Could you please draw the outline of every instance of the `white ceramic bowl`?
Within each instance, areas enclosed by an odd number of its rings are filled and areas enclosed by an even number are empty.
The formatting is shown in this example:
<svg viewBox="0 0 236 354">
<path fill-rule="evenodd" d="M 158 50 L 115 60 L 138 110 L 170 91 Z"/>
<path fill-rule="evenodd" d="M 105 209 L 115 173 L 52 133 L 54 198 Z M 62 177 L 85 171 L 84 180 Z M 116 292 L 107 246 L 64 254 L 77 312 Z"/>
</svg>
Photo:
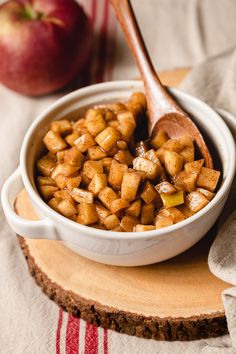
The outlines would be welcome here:
<svg viewBox="0 0 236 354">
<path fill-rule="evenodd" d="M 220 157 L 223 169 L 222 183 L 214 199 L 202 210 L 193 216 L 175 225 L 159 230 L 138 233 L 105 231 L 78 224 L 62 216 L 49 207 L 41 198 L 35 186 L 34 179 L 34 169 L 35 163 L 43 149 L 42 139 L 48 128 L 51 121 L 66 117 L 72 119 L 82 116 L 84 111 L 97 104 L 126 100 L 130 96 L 131 92 L 143 90 L 143 84 L 138 81 L 120 81 L 100 84 L 81 89 L 67 95 L 51 106 L 37 118 L 26 133 L 21 150 L 19 167 L 6 181 L 2 191 L 2 202 L 6 217 L 13 230 L 19 235 L 32 238 L 55 240 L 61 240 L 69 247 L 81 255 L 96 261 L 108 264 L 123 266 L 134 266 L 150 264 L 168 259 L 188 249 L 203 237 L 215 222 L 225 204 L 235 172 L 235 147 L 233 138 L 227 126 L 219 115 L 208 106 L 197 99 L 175 89 L 171 89 L 171 92 L 185 109 L 194 116 L 195 121 L 201 130 L 206 133 L 211 140 L 215 142 L 215 147 Z M 13 205 L 17 194 L 24 185 L 38 214 L 42 219 L 38 221 L 28 221 L 17 216 L 13 210 Z"/>
</svg>

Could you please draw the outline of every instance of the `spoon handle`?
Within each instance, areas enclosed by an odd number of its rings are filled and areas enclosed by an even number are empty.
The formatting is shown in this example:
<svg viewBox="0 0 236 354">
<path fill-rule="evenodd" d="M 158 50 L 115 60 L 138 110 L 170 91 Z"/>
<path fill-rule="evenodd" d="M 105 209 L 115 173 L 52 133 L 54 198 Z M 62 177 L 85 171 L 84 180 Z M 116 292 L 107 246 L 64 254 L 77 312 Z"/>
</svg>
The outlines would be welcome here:
<svg viewBox="0 0 236 354">
<path fill-rule="evenodd" d="M 111 3 L 122 28 L 134 57 L 138 66 L 146 89 L 146 93 L 149 97 L 148 104 L 149 112 L 151 120 L 154 120 L 154 116 L 157 118 L 151 123 L 155 124 L 159 117 L 168 112 L 171 113 L 179 112 L 183 113 L 182 109 L 181 109 L 167 92 L 160 80 L 155 70 L 149 55 L 133 11 L 131 4 L 129 0 L 111 0 Z"/>
</svg>

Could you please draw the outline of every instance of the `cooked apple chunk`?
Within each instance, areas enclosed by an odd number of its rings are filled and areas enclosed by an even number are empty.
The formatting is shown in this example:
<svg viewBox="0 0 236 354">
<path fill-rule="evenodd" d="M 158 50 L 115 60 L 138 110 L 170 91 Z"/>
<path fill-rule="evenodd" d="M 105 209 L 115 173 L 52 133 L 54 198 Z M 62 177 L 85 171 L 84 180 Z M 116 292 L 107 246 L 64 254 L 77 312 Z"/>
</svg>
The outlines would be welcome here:
<svg viewBox="0 0 236 354">
<path fill-rule="evenodd" d="M 117 129 L 116 129 L 112 127 L 108 127 L 106 128 L 96 136 L 95 140 L 98 145 L 103 149 L 106 151 L 110 151 L 116 144 L 119 139 L 120 141 L 120 134 Z"/>
<path fill-rule="evenodd" d="M 113 190 L 113 189 L 109 187 L 105 187 L 103 190 L 101 190 L 98 196 L 98 197 L 102 203 L 103 203 L 106 208 L 111 209 L 111 205 L 114 200 L 119 199 L 119 197 Z"/>
<path fill-rule="evenodd" d="M 140 171 L 144 171 L 146 174 L 147 178 L 152 179 L 156 179 L 161 172 L 162 168 L 160 165 L 156 164 L 149 160 L 145 158 L 141 157 L 138 157 L 133 160 L 133 168 L 136 170 Z"/>
<path fill-rule="evenodd" d="M 53 153 L 56 153 L 63 150 L 67 147 L 67 143 L 65 141 L 60 135 L 60 134 L 55 132 L 51 130 L 49 130 L 45 136 L 43 140 L 44 143 L 49 151 Z"/>
<path fill-rule="evenodd" d="M 43 186 L 43 185 L 47 185 L 56 186 L 56 184 L 54 180 L 50 177 L 46 177 L 41 176 L 37 177 L 37 181 L 38 185 Z"/>
<path fill-rule="evenodd" d="M 120 225 L 123 230 L 124 231 L 128 232 L 132 232 L 134 229 L 134 228 L 138 223 L 138 219 L 132 216 L 124 216 L 121 220 Z"/>
<path fill-rule="evenodd" d="M 84 163 L 83 167 L 83 171 L 86 176 L 91 179 L 92 179 L 95 174 L 102 174 L 103 172 L 103 164 L 101 160 L 97 161 L 88 160 Z"/>
<path fill-rule="evenodd" d="M 58 205 L 57 207 L 60 213 L 65 216 L 69 218 L 75 216 L 76 213 L 77 215 L 77 209 L 73 203 L 71 201 L 67 200 L 62 200 Z"/>
<path fill-rule="evenodd" d="M 110 170 L 111 164 L 113 160 L 111 157 L 106 157 L 102 159 L 103 167 L 106 174 L 108 174 Z"/>
<path fill-rule="evenodd" d="M 118 217 L 116 215 L 112 214 L 113 215 L 109 215 L 104 221 L 104 224 L 108 230 L 111 230 L 116 228 L 120 226 L 120 221 Z"/>
<path fill-rule="evenodd" d="M 59 212 L 58 207 L 58 206 L 60 202 L 57 198 L 54 197 L 52 198 L 47 202 L 50 207 L 56 211 Z"/>
<path fill-rule="evenodd" d="M 81 135 L 77 132 L 75 131 L 65 137 L 65 141 L 71 146 L 72 146 L 76 145 L 74 143 L 80 136 Z"/>
<path fill-rule="evenodd" d="M 90 133 L 86 133 L 82 135 L 79 138 L 74 141 L 74 146 L 75 144 L 82 153 L 87 151 L 88 149 L 96 144 L 91 134 Z"/>
<path fill-rule="evenodd" d="M 67 150 L 64 156 L 64 162 L 69 164 L 73 166 L 78 166 L 76 167 L 81 168 L 83 164 L 84 160 L 84 157 L 80 150 L 79 150 L 77 146 L 75 146 L 68 150 Z"/>
<path fill-rule="evenodd" d="M 100 224 L 104 224 L 104 220 L 110 215 L 111 215 L 111 212 L 103 206 L 100 204 L 95 204 L 94 203 L 95 207 L 99 220 Z"/>
<path fill-rule="evenodd" d="M 122 150 L 118 151 L 114 156 L 114 159 L 123 164 L 127 164 L 129 166 L 133 165 L 132 164 L 133 158 L 131 154 L 128 150 Z"/>
<path fill-rule="evenodd" d="M 119 199 L 115 199 L 117 200 L 112 201 L 111 206 L 111 211 L 114 215 L 115 214 L 123 209 L 128 208 L 129 206 L 129 202 L 127 200 L 120 198 Z"/>
<path fill-rule="evenodd" d="M 58 187 L 57 186 L 47 185 L 40 185 L 39 188 L 39 190 L 44 200 L 48 201 L 50 199 L 54 196 L 54 194 L 58 189 Z"/>
<path fill-rule="evenodd" d="M 151 146 L 156 149 L 159 149 L 169 138 L 166 132 L 162 130 L 159 130 L 154 136 L 151 141 Z"/>
<path fill-rule="evenodd" d="M 198 175 L 196 172 L 190 172 L 182 171 L 173 176 L 173 180 L 176 186 L 178 186 L 185 191 L 190 193 L 196 189 L 196 183 Z"/>
<path fill-rule="evenodd" d="M 121 198 L 125 199 L 129 201 L 133 201 L 135 198 L 141 181 L 141 177 L 138 173 L 130 171 L 129 172 L 125 172 L 124 175 L 121 186 Z"/>
<path fill-rule="evenodd" d="M 141 198 L 143 199 L 146 204 L 150 204 L 152 202 L 157 198 L 157 192 L 154 187 L 150 182 L 146 182 L 144 187 L 141 193 Z"/>
<path fill-rule="evenodd" d="M 37 161 L 37 169 L 40 174 L 47 177 L 50 177 L 52 171 L 55 166 L 55 161 L 47 155 L 46 155 Z"/>
<path fill-rule="evenodd" d="M 88 225 L 96 223 L 98 221 L 98 217 L 94 204 L 82 203 L 80 204 L 78 204 L 77 209 L 78 209 L 78 213 L 77 222 L 84 225 Z"/>
<path fill-rule="evenodd" d="M 184 203 L 184 192 L 181 190 L 177 192 L 172 194 L 166 194 L 162 193 L 160 194 L 164 207 L 168 208 L 180 205 Z"/>
<path fill-rule="evenodd" d="M 215 194 L 216 193 L 211 192 L 206 189 L 202 188 L 197 188 L 196 191 L 200 192 L 202 194 L 210 201 L 214 198 Z"/>
<path fill-rule="evenodd" d="M 204 188 L 212 192 L 215 190 L 219 180 L 220 176 L 220 172 L 215 170 L 204 167 L 202 167 L 198 176 L 197 182 L 197 186 L 200 187 Z"/>
<path fill-rule="evenodd" d="M 106 174 L 100 173 L 95 173 L 88 187 L 88 190 L 92 192 L 93 194 L 97 196 L 101 190 L 107 186 L 107 178 Z"/>
<path fill-rule="evenodd" d="M 88 154 L 88 158 L 91 160 L 99 160 L 104 158 L 108 155 L 98 146 L 94 146 L 90 148 L 89 148 L 87 152 Z"/>
<path fill-rule="evenodd" d="M 173 207 L 166 209 L 162 209 L 162 215 L 171 215 L 172 218 L 174 223 L 177 223 L 186 219 L 186 217 L 180 210 L 175 207 Z M 161 214 L 160 211 L 159 214 Z"/>
<path fill-rule="evenodd" d="M 106 123 L 102 115 L 100 110 L 94 109 L 90 109 L 89 111 L 88 109 L 86 116 L 86 120 L 87 128 L 91 135 L 93 136 L 97 136 L 100 132 L 106 128 Z"/>
<path fill-rule="evenodd" d="M 134 231 L 137 232 L 151 231 L 156 229 L 157 228 L 153 225 L 146 225 L 138 224 L 134 227 Z"/>
<path fill-rule="evenodd" d="M 108 180 L 109 184 L 115 189 L 120 189 L 121 187 L 122 182 L 124 174 L 128 169 L 128 166 L 125 164 L 121 164 L 117 162 L 117 161 L 113 159 L 111 163 Z"/>
<path fill-rule="evenodd" d="M 128 207 L 125 211 L 127 215 L 128 214 L 135 217 L 138 217 L 141 211 L 141 199 L 137 199 L 136 201 L 132 202 L 132 203 L 129 208 Z"/>
<path fill-rule="evenodd" d="M 167 181 L 164 181 L 160 183 L 155 186 L 155 187 L 159 194 L 173 194 L 177 192 L 177 190 L 174 185 Z"/>
<path fill-rule="evenodd" d="M 185 163 L 184 168 L 187 173 L 194 173 L 199 174 L 200 171 L 204 163 L 204 159 L 200 159 L 202 160 L 197 160 L 190 162 Z"/>
<path fill-rule="evenodd" d="M 68 190 L 73 190 L 71 189 L 75 188 L 79 187 L 80 184 L 82 179 L 80 175 L 78 174 L 80 173 L 76 173 L 66 178 L 66 188 L 67 186 Z"/>
<path fill-rule="evenodd" d="M 185 147 L 184 149 L 180 151 L 180 155 L 183 157 L 184 163 L 186 163 L 194 161 L 194 147 Z"/>
<path fill-rule="evenodd" d="M 183 157 L 179 154 L 177 152 L 166 150 L 164 154 L 164 162 L 165 168 L 167 172 L 170 176 L 174 176 L 175 175 L 182 170 L 183 170 Z"/>
<path fill-rule="evenodd" d="M 151 224 L 153 222 L 154 218 L 154 206 L 151 202 L 151 204 L 146 204 L 142 206 L 141 211 L 141 223 L 144 224 Z"/>
<path fill-rule="evenodd" d="M 160 229 L 165 227 L 173 225 L 174 223 L 172 216 L 170 214 L 168 215 L 164 215 L 158 214 L 155 219 L 155 223 L 156 229 Z"/>
<path fill-rule="evenodd" d="M 77 202 L 80 203 L 93 203 L 94 198 L 94 194 L 93 193 L 83 189 L 78 188 L 74 188 L 71 193 L 72 198 Z"/>
<path fill-rule="evenodd" d="M 55 133 L 64 134 L 68 134 L 72 131 L 72 127 L 71 123 L 67 120 L 63 119 L 65 120 L 53 121 L 50 126 L 51 130 L 55 132 Z"/>
<path fill-rule="evenodd" d="M 209 203 L 209 200 L 201 193 L 197 191 L 193 191 L 195 192 L 192 192 L 186 196 L 186 206 L 194 213 L 198 212 L 199 211 Z"/>
</svg>

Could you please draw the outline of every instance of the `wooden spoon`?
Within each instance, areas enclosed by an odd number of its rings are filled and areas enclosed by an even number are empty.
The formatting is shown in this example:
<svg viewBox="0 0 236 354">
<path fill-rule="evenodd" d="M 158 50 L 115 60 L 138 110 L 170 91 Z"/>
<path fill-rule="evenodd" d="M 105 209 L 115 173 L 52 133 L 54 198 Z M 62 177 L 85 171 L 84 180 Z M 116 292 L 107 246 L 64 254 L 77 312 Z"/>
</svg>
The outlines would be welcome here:
<svg viewBox="0 0 236 354">
<path fill-rule="evenodd" d="M 158 130 L 164 130 L 172 138 L 184 135 L 190 136 L 196 143 L 205 161 L 205 166 L 211 168 L 213 167 L 212 159 L 209 151 L 201 134 L 196 126 L 187 114 L 172 97 L 162 84 L 154 68 L 144 42 L 129 0 L 110 0 L 115 11 L 118 21 L 119 21 L 140 71 L 143 82 L 144 82 L 148 106 L 149 128 L 149 137 Z"/>
</svg>

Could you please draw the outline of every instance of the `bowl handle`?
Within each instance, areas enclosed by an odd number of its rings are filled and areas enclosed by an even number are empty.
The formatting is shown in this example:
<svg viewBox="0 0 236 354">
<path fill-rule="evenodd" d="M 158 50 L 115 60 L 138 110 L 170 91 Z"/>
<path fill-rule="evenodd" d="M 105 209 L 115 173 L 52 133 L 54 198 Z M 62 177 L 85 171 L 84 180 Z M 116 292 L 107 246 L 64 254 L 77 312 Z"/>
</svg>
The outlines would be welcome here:
<svg viewBox="0 0 236 354">
<path fill-rule="evenodd" d="M 18 235 L 34 239 L 57 239 L 55 229 L 53 224 L 48 218 L 44 218 L 39 220 L 28 220 L 21 217 L 16 214 L 14 210 L 14 203 L 18 193 L 22 190 L 23 184 L 20 172 L 20 167 L 18 167 L 10 177 L 6 181 L 2 189 L 1 196 L 1 200 L 4 212 L 7 220 L 11 227 Z"/>
</svg>

